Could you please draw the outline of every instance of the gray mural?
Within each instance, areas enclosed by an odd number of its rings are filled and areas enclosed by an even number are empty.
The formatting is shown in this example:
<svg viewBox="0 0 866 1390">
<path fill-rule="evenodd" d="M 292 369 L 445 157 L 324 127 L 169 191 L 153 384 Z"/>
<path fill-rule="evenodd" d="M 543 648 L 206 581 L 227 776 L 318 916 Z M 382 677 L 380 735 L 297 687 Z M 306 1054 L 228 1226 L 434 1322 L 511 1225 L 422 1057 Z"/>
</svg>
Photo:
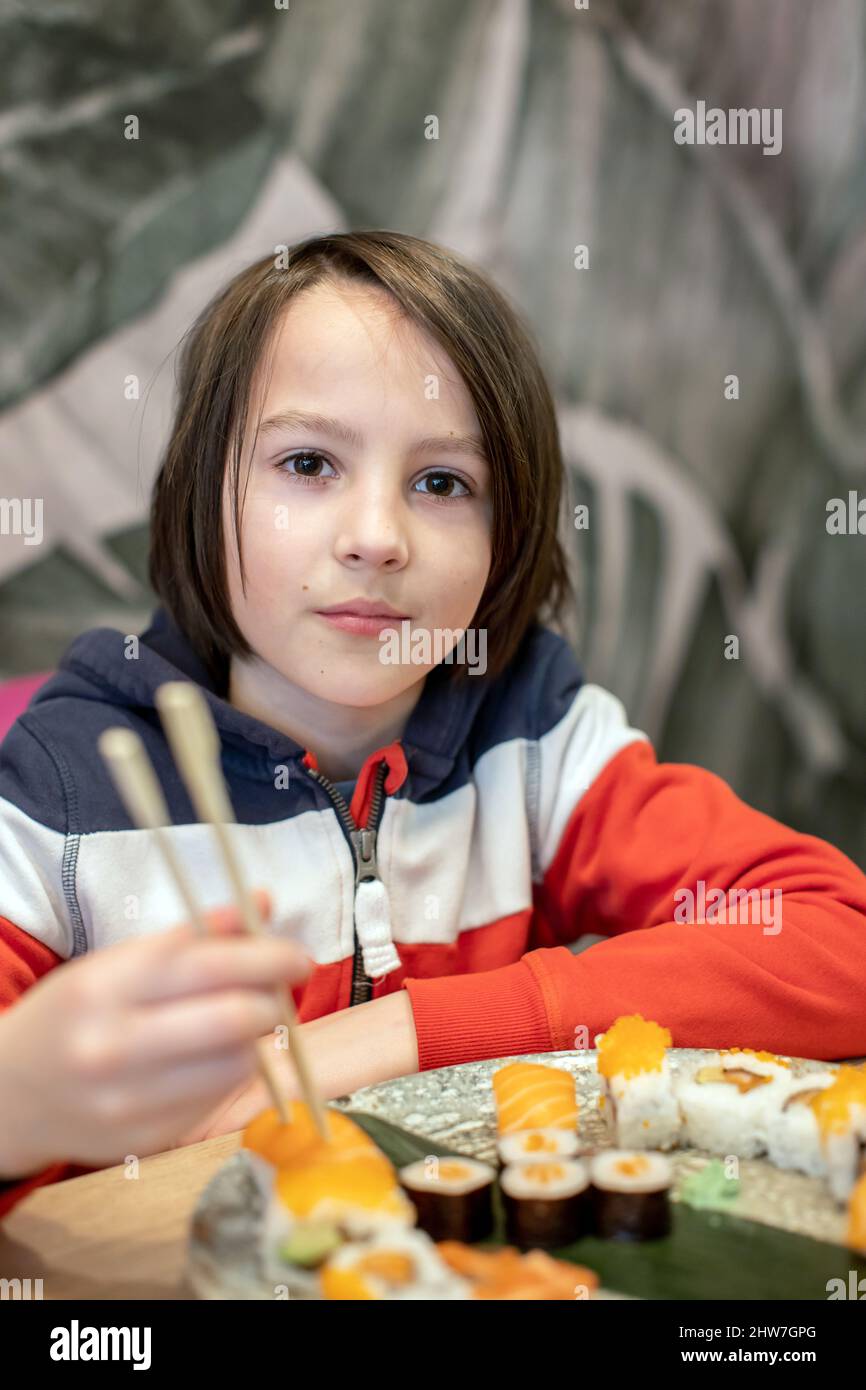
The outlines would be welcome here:
<svg viewBox="0 0 866 1390">
<path fill-rule="evenodd" d="M 174 346 L 209 296 L 247 261 L 316 231 L 384 225 L 447 243 L 485 266 L 530 319 L 555 391 L 570 478 L 562 517 L 581 602 L 569 632 L 590 677 L 618 693 L 665 759 L 707 765 L 764 811 L 833 841 L 866 867 L 866 3 L 862 0 L 561 0 L 181 0 L 146 7 L 135 0 L 41 0 L 38 8 L 0 4 L 4 83 L 0 114 L 2 327 L 0 490 L 4 498 L 43 498 L 42 536 L 0 535 L 0 674 L 48 669 L 76 633 L 99 622 L 136 631 L 152 607 L 144 582 L 148 491 L 171 413 Z"/>
</svg>

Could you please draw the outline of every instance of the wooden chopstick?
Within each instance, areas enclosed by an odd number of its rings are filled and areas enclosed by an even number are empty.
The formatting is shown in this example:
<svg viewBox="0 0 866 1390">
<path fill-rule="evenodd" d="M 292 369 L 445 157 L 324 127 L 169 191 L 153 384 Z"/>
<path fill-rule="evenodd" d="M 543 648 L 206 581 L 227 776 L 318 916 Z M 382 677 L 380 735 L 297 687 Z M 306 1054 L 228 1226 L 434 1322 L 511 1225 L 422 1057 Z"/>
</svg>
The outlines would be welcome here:
<svg viewBox="0 0 866 1390">
<path fill-rule="evenodd" d="M 166 832 L 170 817 L 155 771 L 139 736 L 128 728 L 113 727 L 104 731 L 98 738 L 99 752 L 106 763 L 132 822 L 138 828 L 151 830 L 181 897 L 188 918 L 201 935 L 207 935 L 208 929 L 189 881 L 175 852 L 173 844 Z"/>
<path fill-rule="evenodd" d="M 220 739 L 207 703 L 199 689 L 190 681 L 163 683 L 155 692 L 156 705 L 176 763 L 199 819 L 210 824 L 218 843 L 233 892 L 246 929 L 253 934 L 264 934 L 265 929 L 253 897 L 249 890 L 227 827 L 235 818 L 220 762 Z M 305 1050 L 298 1031 L 296 1010 L 288 988 L 283 984 L 276 988 L 287 1029 L 289 1049 L 302 1092 L 321 1137 L 327 1141 L 330 1136 L 326 1109 L 313 1081 Z"/>
<path fill-rule="evenodd" d="M 115 727 L 104 731 L 97 740 L 99 751 L 107 765 L 132 822 L 137 828 L 151 830 L 183 902 L 187 916 L 200 935 L 208 935 L 208 928 L 187 875 L 182 866 L 166 830 L 170 817 L 155 771 L 139 736 L 129 728 Z M 259 1070 L 283 1123 L 289 1123 L 289 1114 L 273 1070 L 267 1044 L 260 1039 L 257 1045 Z"/>
</svg>

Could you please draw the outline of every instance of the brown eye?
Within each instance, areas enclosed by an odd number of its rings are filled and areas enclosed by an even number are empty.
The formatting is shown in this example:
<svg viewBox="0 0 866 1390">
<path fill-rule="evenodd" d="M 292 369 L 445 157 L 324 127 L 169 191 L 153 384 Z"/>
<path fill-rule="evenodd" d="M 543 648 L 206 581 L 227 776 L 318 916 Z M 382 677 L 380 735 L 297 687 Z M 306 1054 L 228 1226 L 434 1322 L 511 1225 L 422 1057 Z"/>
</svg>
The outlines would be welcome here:
<svg viewBox="0 0 866 1390">
<path fill-rule="evenodd" d="M 469 495 L 469 489 L 463 481 L 454 474 L 446 472 L 435 472 L 426 475 L 418 482 L 428 484 L 427 494 L 437 499 L 446 500 Z"/>
<path fill-rule="evenodd" d="M 336 476 L 335 472 L 328 474 L 322 474 L 322 466 L 332 467 L 324 455 L 314 450 L 303 450 L 286 457 L 277 465 L 281 470 L 301 479 L 317 479 L 324 476 Z"/>
</svg>

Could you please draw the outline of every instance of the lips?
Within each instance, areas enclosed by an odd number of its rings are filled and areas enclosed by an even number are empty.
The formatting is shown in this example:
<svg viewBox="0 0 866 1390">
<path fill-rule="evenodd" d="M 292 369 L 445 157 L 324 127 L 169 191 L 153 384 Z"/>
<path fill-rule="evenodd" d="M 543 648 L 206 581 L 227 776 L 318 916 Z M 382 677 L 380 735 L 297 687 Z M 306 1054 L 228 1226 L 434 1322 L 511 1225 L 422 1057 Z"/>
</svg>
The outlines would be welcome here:
<svg viewBox="0 0 866 1390">
<path fill-rule="evenodd" d="M 395 629 L 396 624 L 404 620 L 392 616 L 378 615 L 365 615 L 344 611 L 342 612 L 322 612 L 318 614 L 323 621 L 344 632 L 364 637 L 379 637 L 380 633 L 388 629 Z"/>
<path fill-rule="evenodd" d="M 317 615 L 330 625 L 344 632 L 363 637 L 378 637 L 381 632 L 409 618 L 382 601 L 359 598 L 321 610 L 316 610 Z"/>
<path fill-rule="evenodd" d="M 406 619 L 409 615 L 400 612 L 383 601 L 358 598 L 344 603 L 327 607 L 316 611 L 323 615 L 329 616 L 339 614 L 345 614 L 371 618 L 390 618 L 399 620 Z"/>
</svg>

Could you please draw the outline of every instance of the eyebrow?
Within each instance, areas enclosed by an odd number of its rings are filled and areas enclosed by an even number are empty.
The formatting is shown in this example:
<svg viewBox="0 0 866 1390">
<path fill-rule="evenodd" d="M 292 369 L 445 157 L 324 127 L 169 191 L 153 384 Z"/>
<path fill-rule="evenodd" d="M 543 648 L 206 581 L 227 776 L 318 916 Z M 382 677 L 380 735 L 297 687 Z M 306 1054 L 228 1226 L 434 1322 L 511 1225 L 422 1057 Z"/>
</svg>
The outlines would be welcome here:
<svg viewBox="0 0 866 1390">
<path fill-rule="evenodd" d="M 354 447 L 363 448 L 364 438 L 361 433 L 342 421 L 319 414 L 296 410 L 287 410 L 270 417 L 261 424 L 258 431 L 260 437 L 286 429 L 306 429 L 335 437 Z M 445 435 L 425 438 L 414 442 L 412 453 L 429 453 L 447 451 L 475 457 L 484 463 L 488 461 L 483 441 L 480 437 L 471 435 Z"/>
</svg>

